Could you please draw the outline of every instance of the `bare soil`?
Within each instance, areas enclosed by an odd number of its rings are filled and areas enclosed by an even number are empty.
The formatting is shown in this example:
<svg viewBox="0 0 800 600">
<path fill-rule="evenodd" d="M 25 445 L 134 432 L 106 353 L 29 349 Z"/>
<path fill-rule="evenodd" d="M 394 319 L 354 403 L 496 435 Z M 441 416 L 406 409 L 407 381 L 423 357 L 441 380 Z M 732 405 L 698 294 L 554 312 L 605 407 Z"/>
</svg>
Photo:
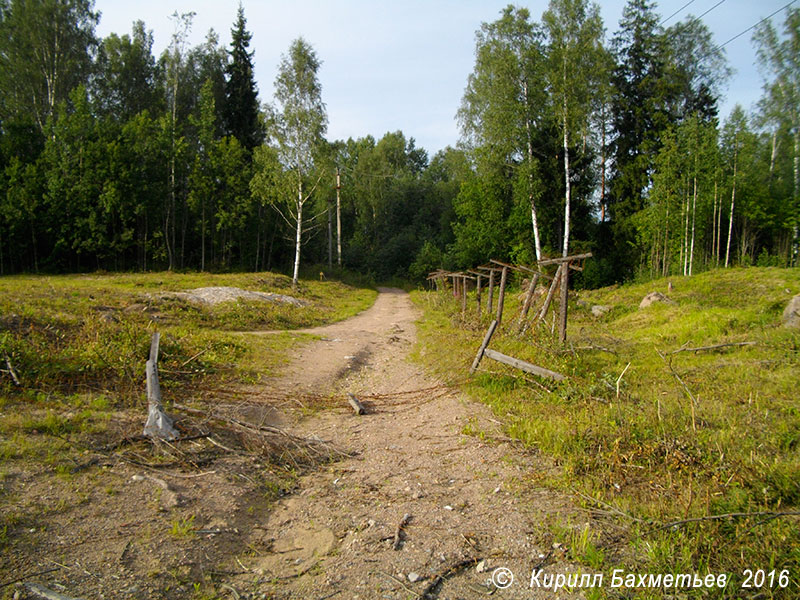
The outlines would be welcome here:
<svg viewBox="0 0 800 600">
<path fill-rule="evenodd" d="M 132 454 L 86 452 L 88 468 L 71 475 L 55 475 L 45 467 L 8 469 L 0 483 L 18 510 L 10 540 L 0 547 L 4 564 L 0 572 L 0 597 L 39 598 L 23 583 L 34 583 L 68 596 L 83 598 L 344 598 L 477 598 L 495 592 L 502 598 L 554 597 L 551 591 L 528 588 L 532 568 L 544 566 L 548 573 L 580 571 L 553 536 L 551 524 L 566 523 L 581 530 L 588 518 L 564 497 L 535 484 L 555 466 L 505 437 L 487 407 L 460 396 L 457 385 L 435 380 L 407 358 L 416 338 L 414 320 L 419 316 L 404 291 L 383 288 L 372 308 L 344 322 L 307 331 L 321 337 L 300 348 L 281 376 L 243 389 L 198 392 L 198 404 L 217 415 L 233 416 L 250 427 L 278 427 L 288 434 L 272 461 L 263 460 L 254 441 L 241 453 L 241 439 L 221 434 L 162 447 L 159 451 L 176 459 L 157 469 L 148 460 L 131 461 Z M 496 567 L 509 567 L 517 577 L 511 588 L 499 590 L 489 581 Z M 179 413 L 187 431 L 214 427 L 215 420 Z M 368 413 L 358 417 L 346 402 L 350 392 L 365 403 Z M 133 414 L 129 421 L 115 424 L 120 434 L 142 427 Z M 325 451 L 293 453 L 304 441 Z"/>
</svg>

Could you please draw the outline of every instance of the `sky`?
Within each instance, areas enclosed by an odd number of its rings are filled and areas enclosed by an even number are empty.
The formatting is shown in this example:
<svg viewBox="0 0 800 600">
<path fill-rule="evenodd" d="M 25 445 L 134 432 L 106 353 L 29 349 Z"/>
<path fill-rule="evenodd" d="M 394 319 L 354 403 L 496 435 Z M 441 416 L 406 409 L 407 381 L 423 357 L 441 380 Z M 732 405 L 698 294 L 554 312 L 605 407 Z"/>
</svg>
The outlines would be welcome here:
<svg viewBox="0 0 800 600">
<path fill-rule="evenodd" d="M 318 73 L 329 118 L 328 140 L 374 136 L 377 140 L 386 133 L 401 130 L 431 155 L 458 142 L 460 132 L 455 118 L 468 77 L 474 66 L 475 33 L 483 23 L 496 20 L 509 0 L 242 0 L 248 29 L 252 34 L 255 75 L 261 102 L 273 102 L 273 84 L 282 55 L 286 53 L 292 41 L 301 36 L 314 48 L 322 64 Z M 158 56 L 168 45 L 175 26 L 171 14 L 195 11 L 189 45 L 201 44 L 212 27 L 227 48 L 240 0 L 96 0 L 95 7 L 101 14 L 97 35 L 130 33 L 132 23 L 140 18 L 154 35 L 154 53 Z M 656 7 L 663 19 L 678 13 L 663 24 L 669 26 L 691 15 L 702 15 L 717 44 L 723 44 L 789 2 L 784 0 L 661 0 Z M 726 45 L 725 51 L 734 73 L 724 92 L 719 114 L 724 119 L 737 102 L 749 111 L 761 96 L 763 78 L 757 66 L 751 31 Z M 603 0 L 599 2 L 608 40 L 617 28 L 626 0 Z M 528 8 L 533 19 L 538 21 L 549 3 L 545 0 L 514 3 Z M 786 14 L 783 10 L 771 19 L 780 32 Z"/>
</svg>

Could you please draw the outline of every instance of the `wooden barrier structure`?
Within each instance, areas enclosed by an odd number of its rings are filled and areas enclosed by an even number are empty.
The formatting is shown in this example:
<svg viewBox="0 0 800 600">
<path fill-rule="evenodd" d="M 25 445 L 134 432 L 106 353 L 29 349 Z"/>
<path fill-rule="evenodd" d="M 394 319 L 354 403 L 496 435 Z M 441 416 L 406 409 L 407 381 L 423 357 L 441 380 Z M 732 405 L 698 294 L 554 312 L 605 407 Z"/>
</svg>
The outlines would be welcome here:
<svg viewBox="0 0 800 600">
<path fill-rule="evenodd" d="M 489 296 L 489 311 L 491 315 L 494 272 L 500 269 L 501 275 L 497 312 L 486 333 L 470 369 L 470 375 L 475 372 L 484 356 L 528 373 L 558 381 L 564 380 L 565 376 L 559 373 L 501 353 L 488 347 L 493 336 L 502 321 L 505 294 L 509 270 L 527 274 L 531 276 L 520 311 L 517 331 L 522 332 L 527 325 L 527 317 L 531 308 L 535 289 L 540 279 L 551 279 L 540 270 L 541 266 L 557 265 L 557 270 L 553 277 L 543 304 L 534 319 L 540 321 L 545 318 L 557 290 L 560 289 L 560 303 L 558 315 L 554 315 L 553 329 L 557 319 L 559 326 L 559 339 L 563 344 L 566 340 L 568 302 L 569 270 L 582 271 L 582 267 L 576 263 L 592 256 L 590 252 L 570 256 L 538 261 L 535 268 L 511 264 L 492 259 L 489 265 L 479 266 L 479 270 L 489 272 L 490 287 Z M 476 294 L 478 302 L 478 313 L 480 316 L 480 292 Z M 470 271 L 478 277 L 479 290 L 481 273 Z"/>
<path fill-rule="evenodd" d="M 464 272 L 451 272 L 440 269 L 429 274 L 428 280 L 435 282 L 437 289 L 441 290 L 442 282 L 452 278 L 453 298 L 461 300 L 462 317 L 466 315 L 468 280 L 476 281 L 477 316 L 482 317 L 482 287 L 484 277 L 488 279 L 488 291 L 487 314 L 495 316 L 471 370 L 473 373 L 484 354 L 502 362 L 501 358 L 506 358 L 505 363 L 515 366 L 515 361 L 536 367 L 493 351 L 486 354 L 487 346 L 496 329 L 502 324 L 506 290 L 510 270 L 530 276 L 530 281 L 520 310 L 517 331 L 522 334 L 528 326 L 528 316 L 533 304 L 535 290 L 540 280 L 551 280 L 543 305 L 535 314 L 533 321 L 543 322 L 558 291 L 560 291 L 558 314 L 553 317 L 552 330 L 558 321 L 558 339 L 565 344 L 567 327 L 569 274 L 570 270 L 582 271 L 582 261 L 591 257 L 591 252 L 563 257 L 540 260 L 532 267 L 507 263 L 492 258 L 489 263 Z M 497 305 L 493 312 L 495 278 L 496 272 L 500 274 Z M 541 271 L 541 266 L 557 266 L 555 274 L 552 278 Z M 527 372 L 541 371 L 540 366 Z"/>
</svg>

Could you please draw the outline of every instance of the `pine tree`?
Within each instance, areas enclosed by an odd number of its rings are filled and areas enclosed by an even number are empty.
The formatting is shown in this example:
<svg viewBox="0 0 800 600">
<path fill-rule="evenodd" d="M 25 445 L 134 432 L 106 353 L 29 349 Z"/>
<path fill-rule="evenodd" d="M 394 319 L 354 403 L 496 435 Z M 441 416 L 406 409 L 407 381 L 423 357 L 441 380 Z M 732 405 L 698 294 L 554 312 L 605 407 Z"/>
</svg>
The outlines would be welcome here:
<svg viewBox="0 0 800 600">
<path fill-rule="evenodd" d="M 653 3 L 649 0 L 630 0 L 624 10 L 619 32 L 614 36 L 613 46 L 618 64 L 612 78 L 616 93 L 612 97 L 612 118 L 617 135 L 613 145 L 614 172 L 610 181 L 611 217 L 617 221 L 623 220 L 644 207 L 645 192 L 649 185 L 648 176 L 660 146 L 660 141 L 669 121 L 665 108 L 665 49 Z"/>
<path fill-rule="evenodd" d="M 253 75 L 253 53 L 248 51 L 252 35 L 245 29 L 246 21 L 243 8 L 240 3 L 236 24 L 233 30 L 230 54 L 231 60 L 226 71 L 228 76 L 225 87 L 226 101 L 224 111 L 227 133 L 237 138 L 242 146 L 250 151 L 264 141 L 264 133 L 259 118 L 259 109 L 258 94 Z"/>
</svg>

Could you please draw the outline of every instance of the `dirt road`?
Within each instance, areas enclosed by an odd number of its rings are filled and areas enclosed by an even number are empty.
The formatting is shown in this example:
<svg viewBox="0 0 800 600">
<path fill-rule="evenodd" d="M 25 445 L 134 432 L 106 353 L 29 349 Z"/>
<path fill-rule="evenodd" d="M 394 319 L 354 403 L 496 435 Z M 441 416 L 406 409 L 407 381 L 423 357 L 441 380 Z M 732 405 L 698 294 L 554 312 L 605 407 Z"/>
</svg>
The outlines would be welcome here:
<svg viewBox="0 0 800 600">
<path fill-rule="evenodd" d="M 47 464 L 8 468 L 0 474 L 0 491 L 14 497 L 13 540 L 0 531 L 0 597 L 37 598 L 36 585 L 72 598 L 178 599 L 335 599 L 476 598 L 499 590 L 489 582 L 496 568 L 507 567 L 515 574 L 514 584 L 496 594 L 503 598 L 553 598 L 551 590 L 528 588 L 532 569 L 546 564 L 546 573 L 577 573 L 579 568 L 566 562 L 565 535 L 554 537 L 552 524 L 565 523 L 580 531 L 587 516 L 570 508 L 569 501 L 534 484 L 552 466 L 507 439 L 487 408 L 430 377 L 407 357 L 414 344 L 417 313 L 405 292 L 386 288 L 370 309 L 347 321 L 309 331 L 322 338 L 302 346 L 280 376 L 246 388 L 197 389 L 193 409 L 185 407 L 176 415 L 185 437 L 176 443 L 152 444 L 127 437 L 141 429 L 141 410 L 117 413 L 109 433 L 119 441 L 104 449 L 87 450 L 74 467 L 55 474 Z M 294 478 L 280 473 L 295 469 L 291 449 L 296 440 L 324 440 L 339 452 L 338 459 L 297 470 Z M 345 401 L 348 392 L 364 400 L 369 413 L 357 417 Z M 285 441 L 288 453 L 269 445 L 269 437 Z M 281 427 L 264 437 L 264 425 Z"/>
<path fill-rule="evenodd" d="M 255 559 L 249 567 L 274 579 L 273 592 L 280 598 L 408 598 L 428 592 L 431 598 L 475 598 L 496 590 L 490 581 L 495 568 L 508 567 L 517 579 L 501 596 L 507 598 L 553 597 L 551 591 L 528 588 L 532 568 L 546 563 L 548 572 L 578 572 L 565 562 L 564 548 L 555 541 L 547 524 L 566 520 L 566 500 L 530 484 L 548 465 L 506 440 L 486 407 L 460 397 L 456 390 L 446 388 L 407 360 L 415 338 L 416 312 L 407 295 L 398 289 L 382 289 L 374 307 L 347 321 L 311 330 L 324 338 L 305 347 L 274 385 L 279 388 L 352 393 L 366 401 L 370 412 L 359 417 L 345 407 L 321 411 L 298 425 L 295 431 L 329 440 L 353 456 L 300 478 L 297 491 L 275 504 L 262 533 L 271 542 L 271 552 Z"/>
</svg>

